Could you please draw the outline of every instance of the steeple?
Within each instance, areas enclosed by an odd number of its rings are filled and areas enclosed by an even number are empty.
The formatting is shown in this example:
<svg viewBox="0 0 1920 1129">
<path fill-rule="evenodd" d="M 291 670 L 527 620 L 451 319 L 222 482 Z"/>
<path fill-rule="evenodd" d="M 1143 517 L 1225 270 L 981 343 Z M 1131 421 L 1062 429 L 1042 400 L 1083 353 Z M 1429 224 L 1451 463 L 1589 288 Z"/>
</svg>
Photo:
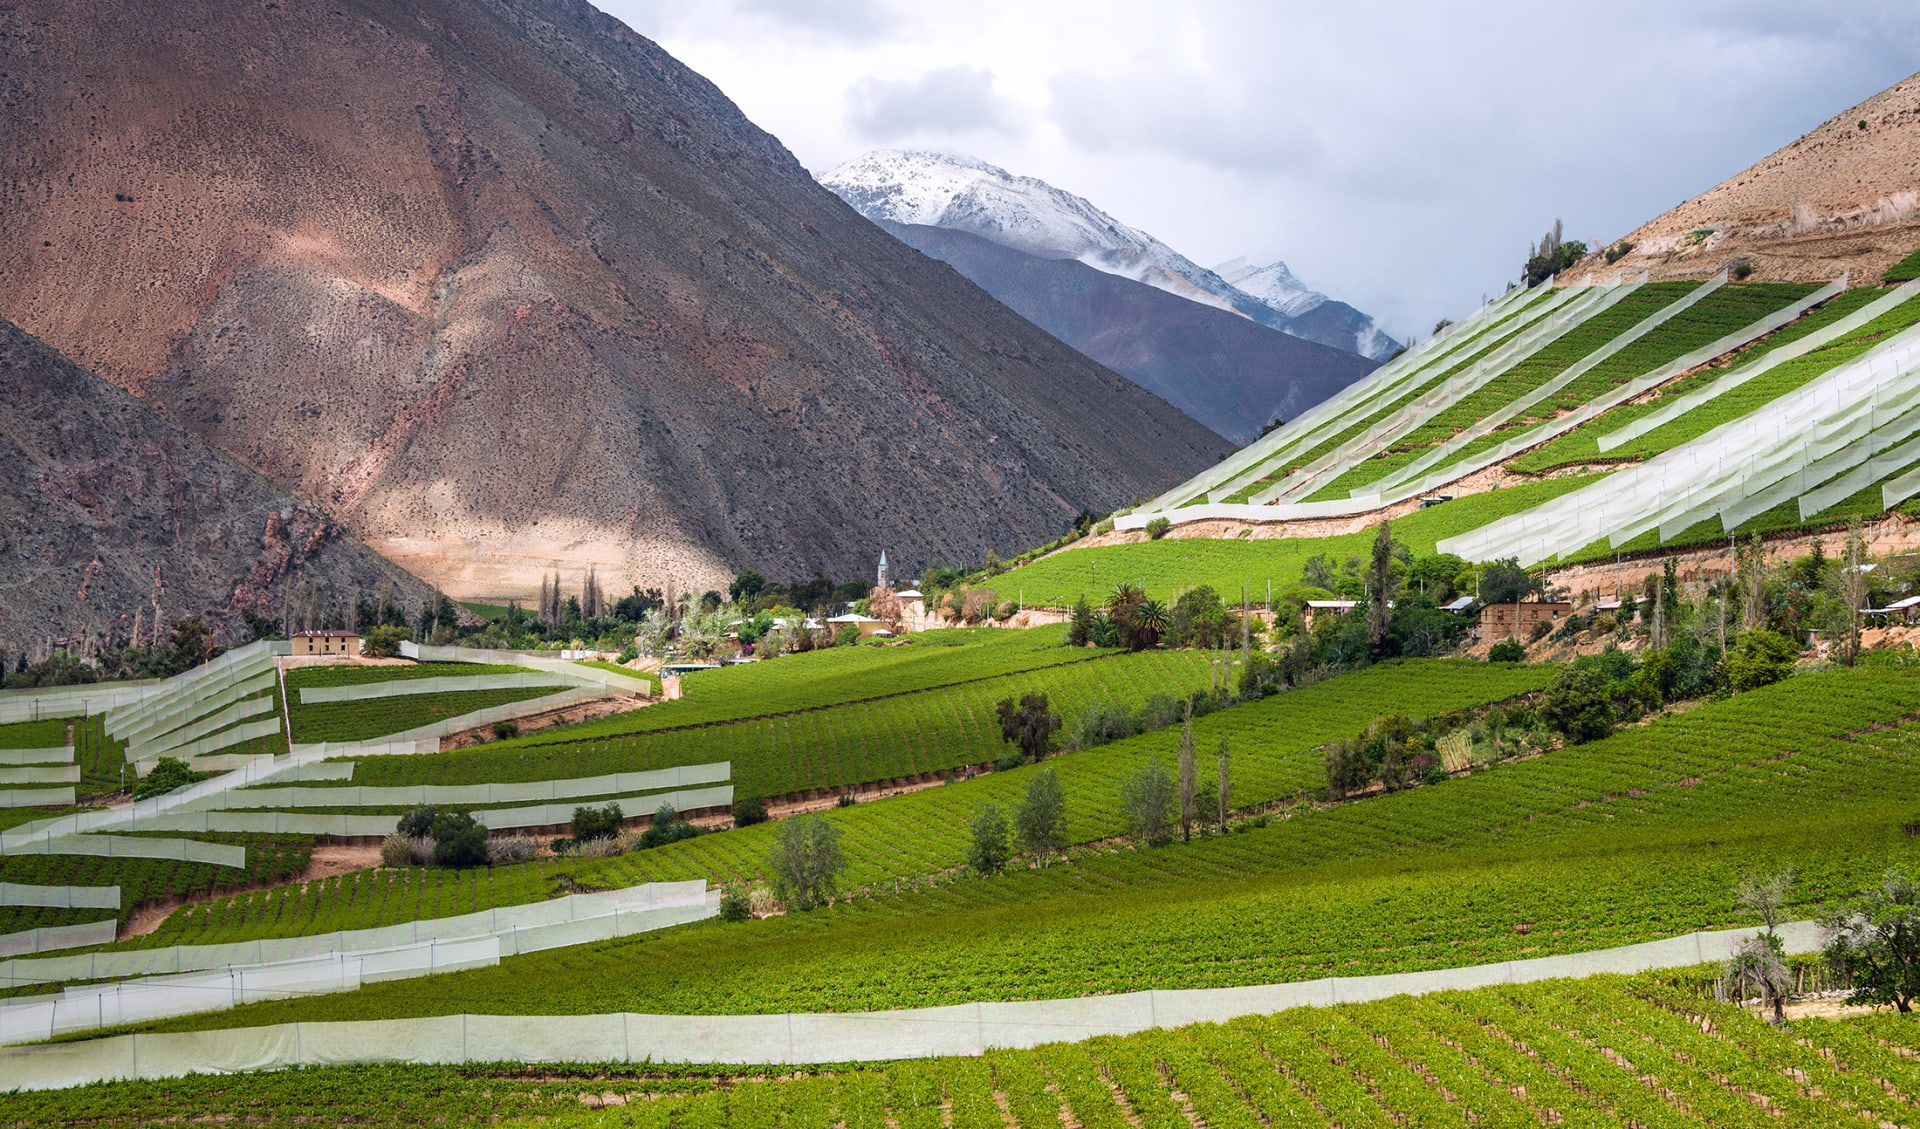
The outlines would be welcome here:
<svg viewBox="0 0 1920 1129">
<path fill-rule="evenodd" d="M 889 566 L 887 556 L 883 548 L 879 559 L 877 572 L 876 587 L 884 588 L 889 586 Z"/>
</svg>

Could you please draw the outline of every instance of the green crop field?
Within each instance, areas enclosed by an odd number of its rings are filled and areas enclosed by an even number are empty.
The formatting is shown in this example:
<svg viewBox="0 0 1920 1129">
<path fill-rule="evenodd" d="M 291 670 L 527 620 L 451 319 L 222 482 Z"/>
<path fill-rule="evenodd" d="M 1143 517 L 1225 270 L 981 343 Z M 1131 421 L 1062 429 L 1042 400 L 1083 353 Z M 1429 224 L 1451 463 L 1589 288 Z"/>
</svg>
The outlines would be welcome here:
<svg viewBox="0 0 1920 1129">
<path fill-rule="evenodd" d="M 35 749 L 60 747 L 67 744 L 68 721 L 60 718 L 39 721 L 0 725 L 0 749 Z"/>
<path fill-rule="evenodd" d="M 446 677 L 467 677 L 500 674 L 534 673 L 532 668 L 509 664 L 486 664 L 451 662 L 424 662 L 372 665 L 313 666 L 293 669 L 286 674 L 287 687 L 295 696 L 298 706 L 298 690 L 307 687 L 328 687 L 377 683 L 401 680 Z"/>
<path fill-rule="evenodd" d="M 432 755 L 358 758 L 353 784 L 394 785 L 542 780 L 731 760 L 736 796 L 772 797 L 813 789 L 840 788 L 989 762 L 1006 755 L 993 706 L 1005 697 L 1044 692 L 1063 716 L 1075 716 L 1089 704 L 1115 701 L 1134 708 L 1157 693 L 1182 697 L 1209 684 L 1207 657 L 1190 651 L 1086 657 L 1093 653 L 1054 647 L 1057 656 L 1086 659 L 942 688 L 763 718 L 557 744 L 505 743 Z"/>
<path fill-rule="evenodd" d="M 303 837 L 251 835 L 203 835 L 195 838 L 246 846 L 246 866 L 237 868 L 171 860 L 57 855 L 0 856 L 0 881 L 35 885 L 120 886 L 122 906 L 117 915 L 107 910 L 9 906 L 0 908 L 0 933 L 99 919 L 110 914 L 123 920 L 134 907 L 153 900 L 205 895 L 262 884 L 284 882 L 307 867 L 314 841 Z"/>
<path fill-rule="evenodd" d="M 1170 600 L 1178 592 L 1207 583 L 1229 601 L 1237 601 L 1245 583 L 1254 602 L 1264 602 L 1269 580 L 1276 594 L 1300 581 L 1306 560 L 1322 553 L 1337 565 L 1349 557 L 1364 557 L 1376 534 L 1367 531 L 1319 538 L 1167 538 L 1087 548 L 1070 548 L 1010 571 L 1003 582 L 1021 584 L 1030 603 L 1065 607 L 1082 596 L 1097 604 L 1122 582 L 1140 584 L 1154 597 Z M 1465 532 L 1591 483 L 1598 475 L 1556 478 L 1463 497 L 1404 517 L 1394 522 L 1394 536 L 1417 554 L 1432 554 L 1436 541 Z"/>
<path fill-rule="evenodd" d="M 718 881 L 762 878 L 776 825 L 759 825 L 613 859 L 536 863 L 477 872 L 383 870 L 213 901 L 169 919 L 145 944 L 214 943 L 384 925 L 535 900 L 551 895 L 561 875 L 596 888 L 692 878 Z M 1551 669 L 1438 659 L 1392 663 L 1202 717 L 1195 722 L 1196 741 L 1209 759 L 1225 737 L 1233 747 L 1233 802 L 1241 809 L 1299 797 L 1325 783 L 1318 745 L 1356 732 L 1371 719 L 1384 699 L 1414 718 L 1435 717 L 1539 690 L 1551 676 Z M 966 826 L 984 803 L 1013 807 L 1038 769 L 1028 767 L 833 811 L 828 816 L 843 831 L 849 888 L 919 881 L 965 863 Z M 1059 772 L 1067 800 L 1069 841 L 1088 844 L 1122 832 L 1117 802 L 1121 780 L 1154 755 L 1171 765 L 1177 730 L 1162 730 L 1087 751 L 1056 755 L 1045 766 Z"/>
<path fill-rule="evenodd" d="M 1801 1020 L 1780 1030 L 1735 1007 L 1679 992 L 1656 976 L 1545 983 L 1315 1009 L 965 1058 L 907 1060 L 861 1067 L 752 1069 L 582 1064 L 551 1067 L 338 1067 L 241 1076 L 202 1076 L 9 1096 L 11 1123 L 112 1127 L 225 1118 L 251 1125 L 355 1124 L 370 1127 L 488 1123 L 566 1127 L 792 1126 L 825 1129 L 1057 1129 L 1065 1115 L 1089 1129 L 1297 1126 L 1698 1126 L 1907 1124 L 1914 1118 L 1911 1088 L 1920 1024 L 1908 1019 Z"/>
<path fill-rule="evenodd" d="M 591 722 L 548 730 L 501 744 L 507 746 L 551 744 L 780 715 L 971 682 L 1085 660 L 1094 652 L 1064 648 L 1065 628 L 1054 626 L 1028 630 L 984 629 L 945 629 L 914 633 L 907 644 L 832 648 L 684 675 L 683 698 Z"/>
<path fill-rule="evenodd" d="M 1920 842 L 1901 829 L 1920 802 L 1909 764 L 1920 747 L 1920 685 L 1905 670 L 1867 669 L 1810 675 L 1664 719 L 1608 739 L 1385 797 L 1300 813 L 1270 826 L 1153 850 L 1094 850 L 1064 864 L 988 880 L 952 876 L 858 896 L 831 909 L 734 927 L 712 922 L 660 934 L 524 957 L 495 968 L 180 1021 L 185 1026 L 461 1012 L 844 1010 L 985 999 L 1045 998 L 1141 988 L 1200 987 L 1439 967 L 1600 947 L 1745 922 L 1732 894 L 1740 874 L 1791 862 L 1799 872 L 1789 912 L 1803 915 L 1897 864 L 1920 864 Z M 732 839 L 732 832 L 612 860 L 606 873 L 665 878 L 674 856 Z M 874 820 L 886 819 L 892 800 L 873 805 Z M 1112 748 L 1078 754 L 1096 762 Z"/>
</svg>

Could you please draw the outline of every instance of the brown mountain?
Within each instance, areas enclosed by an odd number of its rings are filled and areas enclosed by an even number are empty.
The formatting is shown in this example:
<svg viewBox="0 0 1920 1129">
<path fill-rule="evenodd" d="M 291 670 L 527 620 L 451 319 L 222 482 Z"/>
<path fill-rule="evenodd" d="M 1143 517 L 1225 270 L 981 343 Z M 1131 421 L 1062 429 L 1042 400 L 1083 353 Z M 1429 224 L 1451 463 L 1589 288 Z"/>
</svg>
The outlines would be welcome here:
<svg viewBox="0 0 1920 1129">
<path fill-rule="evenodd" d="M 383 554 L 461 595 L 531 595 L 543 568 L 598 565 L 603 580 L 707 585 L 738 568 L 859 575 L 884 546 L 898 562 L 969 560 L 1052 536 L 1081 508 L 1107 508 L 1190 474 L 1225 446 L 1165 403 L 1069 349 L 851 211 L 703 79 L 612 19 L 570 0 L 343 0 L 322 4 L 249 0 L 17 0 L 0 7 L 0 313 L 332 514 Z"/>
<path fill-rule="evenodd" d="M 390 593 L 411 611 L 432 594 L 428 587 L 360 544 L 317 511 L 157 415 L 138 400 L 84 370 L 11 324 L 0 320 L 0 482 L 0 649 L 12 654 L 56 640 L 128 639 L 140 613 L 144 629 L 154 624 L 203 614 L 223 643 L 248 639 L 240 613 L 250 610 L 278 616 L 284 595 L 312 593 L 325 610 L 346 607 L 356 596 Z"/>
<path fill-rule="evenodd" d="M 1647 267 L 1655 279 L 1708 277 L 1738 257 L 1745 257 L 1756 279 L 1823 282 L 1849 271 L 1854 285 L 1875 283 L 1887 268 L 1920 247 L 1920 75 L 1915 75 L 1841 113 L 1739 173 L 1652 220 L 1624 237 L 1635 248 L 1613 268 L 1589 259 L 1589 269 L 1605 273 L 1621 268 Z"/>
<path fill-rule="evenodd" d="M 1293 336 L 1233 313 L 1073 261 L 1043 258 L 995 243 L 966 231 L 927 225 L 907 225 L 881 220 L 881 226 L 911 246 L 950 265 L 1018 313 L 1090 357 L 1131 378 L 1236 444 L 1250 442 L 1275 415 L 1291 418 L 1371 371 L 1377 364 L 1357 354 Z"/>
</svg>

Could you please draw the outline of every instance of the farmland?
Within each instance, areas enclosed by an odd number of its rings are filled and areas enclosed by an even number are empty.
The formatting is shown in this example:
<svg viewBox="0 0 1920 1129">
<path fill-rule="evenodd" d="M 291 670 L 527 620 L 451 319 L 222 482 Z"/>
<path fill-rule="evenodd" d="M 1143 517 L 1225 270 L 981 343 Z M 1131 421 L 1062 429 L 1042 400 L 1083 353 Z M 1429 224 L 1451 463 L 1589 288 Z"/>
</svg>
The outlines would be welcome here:
<svg viewBox="0 0 1920 1129">
<path fill-rule="evenodd" d="M 1595 742 L 1446 782 L 1155 850 L 1103 849 L 1049 868 L 988 880 L 948 876 L 892 884 L 824 911 L 729 928 L 713 922 L 675 932 L 520 958 L 502 966 L 418 983 L 179 1021 L 186 1027 L 482 1010 L 499 1012 L 848 1010 L 982 999 L 1046 998 L 1147 987 L 1198 987 L 1428 968 L 1591 948 L 1746 922 L 1731 895 L 1740 874 L 1791 859 L 1799 872 L 1791 909 L 1804 913 L 1896 864 L 1920 864 L 1920 842 L 1900 830 L 1916 801 L 1907 766 L 1920 741 L 1909 715 L 1920 705 L 1920 689 L 1903 670 L 1862 670 L 1810 675 Z M 607 861 L 607 871 L 575 863 L 573 877 L 669 878 L 675 859 L 751 838 L 731 832 Z M 909 797 L 833 814 L 879 820 Z M 898 833 L 857 849 L 898 857 Z M 1096 762 L 1116 747 L 1075 755 Z M 895 867 L 924 873 L 929 859 Z"/>
<path fill-rule="evenodd" d="M 311 838 L 245 835 L 207 835 L 206 840 L 245 846 L 246 866 L 237 868 L 171 860 L 57 855 L 27 855 L 0 857 L 0 881 L 32 885 L 120 886 L 122 919 L 135 906 L 145 901 L 211 894 L 255 885 L 284 882 L 306 868 L 313 845 Z M 111 910 L 0 906 L 0 933 L 115 916 Z"/>
</svg>

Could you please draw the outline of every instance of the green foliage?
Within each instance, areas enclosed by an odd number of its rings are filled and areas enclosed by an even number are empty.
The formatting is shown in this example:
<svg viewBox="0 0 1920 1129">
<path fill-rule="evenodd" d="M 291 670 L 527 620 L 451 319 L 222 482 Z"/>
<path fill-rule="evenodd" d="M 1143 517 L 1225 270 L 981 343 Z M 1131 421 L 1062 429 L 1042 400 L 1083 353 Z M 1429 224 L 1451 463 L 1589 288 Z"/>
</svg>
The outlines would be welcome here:
<svg viewBox="0 0 1920 1129">
<path fill-rule="evenodd" d="M 158 759 L 148 775 L 134 786 L 133 795 L 136 800 L 165 794 L 208 778 L 207 774 L 194 771 L 180 758 L 163 756 Z"/>
<path fill-rule="evenodd" d="M 1561 673 L 1543 695 L 1539 715 L 1543 722 L 1563 735 L 1570 744 L 1580 744 L 1601 739 L 1613 731 L 1614 713 L 1606 677 L 1597 669 L 1568 668 Z"/>
<path fill-rule="evenodd" d="M 1021 852 L 1043 866 L 1055 855 L 1064 851 L 1069 842 L 1066 819 L 1066 799 L 1056 769 L 1050 768 L 1032 777 L 1015 812 L 1014 831 Z"/>
<path fill-rule="evenodd" d="M 420 663 L 407 665 L 303 667 L 286 673 L 294 738 L 297 743 L 362 740 L 388 735 L 489 707 L 559 693 L 561 687 L 540 687 L 414 695 L 308 705 L 300 703 L 301 688 L 363 685 L 400 679 L 473 676 L 502 673 L 527 673 L 529 668 L 500 664 Z"/>
<path fill-rule="evenodd" d="M 776 894 L 793 909 L 806 910 L 829 904 L 836 890 L 838 877 L 846 862 L 840 843 L 842 831 L 818 813 L 786 820 L 781 823 L 768 863 Z"/>
<path fill-rule="evenodd" d="M 1050 712 L 1047 695 L 1030 693 L 1022 696 L 1017 706 L 1011 697 L 1000 700 L 995 707 L 1002 741 L 1017 746 L 1026 758 L 1036 763 L 1045 757 L 1051 746 L 1053 736 L 1061 727 L 1061 717 Z"/>
<path fill-rule="evenodd" d="M 1627 240 L 1620 240 L 1609 246 L 1604 254 L 1607 265 L 1613 265 L 1634 249 L 1635 245 Z"/>
<path fill-rule="evenodd" d="M 736 800 L 733 811 L 735 827 L 746 827 L 767 822 L 769 818 L 764 799 L 754 796 Z"/>
<path fill-rule="evenodd" d="M 1822 924 L 1830 939 L 1825 948 L 1826 960 L 1843 982 L 1852 984 L 1854 1002 L 1894 1006 L 1902 1015 L 1911 1011 L 1916 998 L 1920 998 L 1920 885 L 1905 871 L 1895 869 L 1844 907 L 1822 918 Z"/>
<path fill-rule="evenodd" d="M 0 725 L 0 749 L 41 749 L 62 747 L 68 743 L 67 721 L 62 718 L 37 721 Z"/>
<path fill-rule="evenodd" d="M 1120 806 L 1126 823 L 1129 836 L 1137 842 L 1150 846 L 1161 846 L 1172 840 L 1173 834 L 1176 795 L 1174 780 L 1157 757 L 1151 757 L 1135 774 L 1122 783 L 1120 795 Z"/>
<path fill-rule="evenodd" d="M 1904 283 L 1920 277 L 1920 248 L 1893 265 L 1881 276 L 1884 283 Z"/>
<path fill-rule="evenodd" d="M 382 658 L 398 657 L 400 651 L 399 643 L 411 639 L 411 631 L 407 627 L 381 624 L 370 627 L 362 635 L 362 654 L 367 657 Z"/>
<path fill-rule="evenodd" d="M 598 839 L 609 839 L 618 835 L 625 815 L 617 803 L 609 803 L 601 807 L 579 806 L 574 809 L 570 826 L 570 834 L 575 843 L 582 843 Z M 668 807 L 669 823 L 677 815 Z"/>
<path fill-rule="evenodd" d="M 720 920 L 731 923 L 738 923 L 750 920 L 753 916 L 750 896 L 746 888 L 739 884 L 731 884 L 724 889 L 719 907 Z"/>
<path fill-rule="evenodd" d="M 309 865 L 313 843 L 310 837 L 244 834 L 212 834 L 197 837 L 246 847 L 245 865 L 237 868 L 169 860 L 97 856 L 32 855 L 0 856 L 0 881 L 25 884 L 90 886 L 117 885 L 121 888 L 122 908 L 115 914 L 86 910 L 15 906 L 0 907 L 0 934 L 114 916 L 124 921 L 136 907 L 165 899 L 202 898 L 224 892 L 289 881 Z"/>
<path fill-rule="evenodd" d="M 1526 646 L 1517 640 L 1509 639 L 1493 644 L 1489 649 L 1487 657 L 1489 662 L 1523 662 L 1526 656 Z"/>
<path fill-rule="evenodd" d="M 1796 649 L 1789 640 L 1770 630 L 1757 629 L 1741 634 L 1727 658 L 1727 680 L 1735 692 L 1745 692 L 1780 681 L 1792 673 L 1797 655 Z"/>
<path fill-rule="evenodd" d="M 1554 226 L 1531 252 L 1524 265 L 1521 284 L 1530 287 L 1537 286 L 1576 263 L 1588 253 L 1584 242 L 1563 240 L 1563 225 L 1557 218 Z"/>
<path fill-rule="evenodd" d="M 1011 856 L 1010 838 L 1011 826 L 1007 818 L 997 805 L 990 803 L 983 807 L 970 826 L 971 840 L 968 853 L 968 864 L 980 877 L 989 877 L 1004 872 Z"/>
<path fill-rule="evenodd" d="M 1144 527 L 1150 539 L 1159 540 L 1169 532 L 1172 526 L 1170 519 L 1164 516 L 1158 516 L 1148 521 Z"/>
<path fill-rule="evenodd" d="M 487 829 L 469 812 L 456 810 L 441 810 L 433 819 L 430 833 L 434 843 L 433 859 L 436 866 L 458 869 L 485 865 L 489 861 Z"/>
<path fill-rule="evenodd" d="M 493 723 L 491 730 L 496 740 L 505 740 L 519 735 L 519 728 L 517 722 L 510 720 L 501 720 Z"/>
</svg>

